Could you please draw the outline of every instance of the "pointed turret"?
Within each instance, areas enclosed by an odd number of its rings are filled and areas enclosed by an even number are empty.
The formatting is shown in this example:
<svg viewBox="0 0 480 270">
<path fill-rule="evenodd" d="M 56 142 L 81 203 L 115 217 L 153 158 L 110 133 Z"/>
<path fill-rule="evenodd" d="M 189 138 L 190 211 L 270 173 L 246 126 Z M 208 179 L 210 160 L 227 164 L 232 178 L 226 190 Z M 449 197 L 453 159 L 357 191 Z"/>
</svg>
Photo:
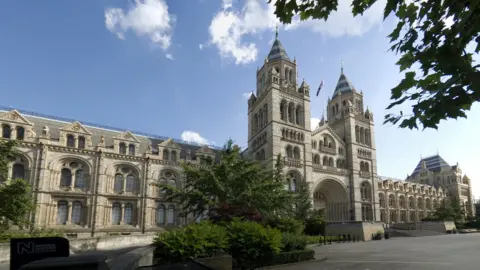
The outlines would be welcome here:
<svg viewBox="0 0 480 270">
<path fill-rule="evenodd" d="M 323 115 L 319 123 L 319 126 L 323 126 L 325 123 L 325 119 Z"/>
<path fill-rule="evenodd" d="M 267 59 L 269 60 L 267 61 L 277 60 L 281 59 L 291 61 L 287 54 L 285 49 L 278 38 L 278 27 L 277 25 L 275 40 L 269 53 Z"/>
<path fill-rule="evenodd" d="M 354 91 L 354 87 L 350 81 L 348 79 L 344 73 L 343 69 L 343 65 L 342 64 L 340 77 L 337 83 L 333 96 L 335 96 L 341 93 L 353 92 Z"/>
</svg>

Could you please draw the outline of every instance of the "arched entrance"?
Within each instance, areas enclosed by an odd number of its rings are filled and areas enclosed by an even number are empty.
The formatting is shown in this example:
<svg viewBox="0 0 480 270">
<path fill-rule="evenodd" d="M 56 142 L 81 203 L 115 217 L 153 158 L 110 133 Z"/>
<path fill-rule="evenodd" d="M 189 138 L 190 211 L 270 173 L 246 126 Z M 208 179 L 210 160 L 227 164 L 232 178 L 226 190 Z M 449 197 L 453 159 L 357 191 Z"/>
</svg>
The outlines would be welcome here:
<svg viewBox="0 0 480 270">
<path fill-rule="evenodd" d="M 332 179 L 324 179 L 319 182 L 316 186 L 314 190 L 314 210 L 323 210 L 325 215 L 325 220 L 328 222 L 341 222 L 350 220 L 349 216 L 349 209 L 348 196 L 347 192 L 345 188 L 341 183 L 336 180 Z"/>
</svg>

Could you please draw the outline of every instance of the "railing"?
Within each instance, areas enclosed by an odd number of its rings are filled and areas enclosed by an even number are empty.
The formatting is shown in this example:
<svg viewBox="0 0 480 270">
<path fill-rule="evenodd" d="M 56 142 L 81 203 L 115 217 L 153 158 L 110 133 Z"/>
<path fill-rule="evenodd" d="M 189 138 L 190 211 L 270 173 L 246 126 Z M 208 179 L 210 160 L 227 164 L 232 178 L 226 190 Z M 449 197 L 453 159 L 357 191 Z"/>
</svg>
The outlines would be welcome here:
<svg viewBox="0 0 480 270">
<path fill-rule="evenodd" d="M 319 150 L 322 152 L 327 153 L 334 155 L 336 155 L 337 151 L 335 148 L 329 148 L 324 146 L 320 146 Z"/>
<path fill-rule="evenodd" d="M 284 158 L 284 164 L 287 166 L 293 167 L 297 167 L 298 168 L 302 166 L 301 160 L 300 159 L 288 158 Z"/>
</svg>

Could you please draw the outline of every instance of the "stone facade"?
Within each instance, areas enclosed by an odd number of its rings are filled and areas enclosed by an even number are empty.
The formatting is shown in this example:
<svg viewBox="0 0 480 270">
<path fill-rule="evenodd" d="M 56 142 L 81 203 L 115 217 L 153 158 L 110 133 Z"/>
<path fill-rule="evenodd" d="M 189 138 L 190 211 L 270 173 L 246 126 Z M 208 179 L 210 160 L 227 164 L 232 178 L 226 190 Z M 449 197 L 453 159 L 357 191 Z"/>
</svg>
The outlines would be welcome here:
<svg viewBox="0 0 480 270">
<path fill-rule="evenodd" d="M 143 233 L 158 231 L 168 227 L 180 225 L 182 221 L 178 216 L 180 207 L 174 202 L 164 202 L 164 195 L 154 183 L 168 183 L 178 187 L 182 187 L 180 162 L 188 162 L 195 165 L 201 165 L 201 156 L 215 159 L 219 157 L 212 147 L 196 145 L 181 141 L 118 130 L 86 123 L 12 110 L 0 110 L 1 139 L 7 140 L 12 139 L 17 140 L 19 153 L 9 165 L 9 178 L 22 178 L 28 180 L 34 188 L 34 198 L 37 208 L 31 219 L 36 227 L 56 228 L 82 237 L 106 234 L 113 232 Z"/>
<path fill-rule="evenodd" d="M 373 114 L 364 104 L 362 91 L 357 91 L 345 74 L 342 67 L 340 77 L 333 94 L 328 100 L 328 107 L 318 126 L 312 131 L 310 127 L 310 86 L 303 80 L 298 87 L 297 76 L 297 64 L 295 58 L 291 60 L 278 38 L 278 33 L 273 46 L 262 67 L 257 70 L 257 86 L 256 93 L 252 93 L 248 101 L 248 149 L 245 153 L 270 167 L 274 166 L 277 155 L 284 157 L 285 171 L 288 179 L 287 188 L 295 190 L 297 183 L 304 180 L 312 184 L 313 192 L 314 209 L 324 209 L 327 221 L 334 223 L 349 221 L 381 221 L 385 223 L 408 222 L 419 221 L 433 211 L 433 207 L 445 199 L 449 190 L 451 196 L 460 196 L 468 209 L 467 213 L 472 215 L 471 189 L 468 177 L 462 177 L 456 166 L 446 166 L 439 169 L 427 167 L 414 174 L 405 181 L 378 176 L 377 172 L 376 151 Z M 455 178 L 455 182 L 415 182 L 416 177 L 424 174 L 434 177 Z"/>
<path fill-rule="evenodd" d="M 243 152 L 273 169 L 277 155 L 284 157 L 287 179 L 286 188 L 294 191 L 301 180 L 312 184 L 314 208 L 325 210 L 327 222 L 340 224 L 347 221 L 395 223 L 420 221 L 449 195 L 459 197 L 468 214 L 474 215 L 470 182 L 457 166 L 450 166 L 438 156 L 422 159 L 412 174 L 404 181 L 378 176 L 373 115 L 364 104 L 363 93 L 355 88 L 342 70 L 332 97 L 328 99 L 328 107 L 318 126 L 312 132 L 310 122 L 310 86 L 303 80 L 298 87 L 296 60 L 291 61 L 277 36 L 262 68 L 257 70 L 257 89 L 248 100 L 248 148 Z M 142 133 L 123 130 L 23 111 L 0 108 L 0 123 L 3 140 L 17 140 L 19 153 L 9 165 L 9 178 L 24 178 L 34 186 L 33 196 L 38 208 L 31 218 L 35 226 L 61 229 L 68 233 L 86 236 L 107 234 L 112 232 L 139 233 L 153 232 L 185 223 L 179 217 L 179 206 L 174 202 L 166 202 L 156 183 L 166 183 L 182 187 L 181 161 L 201 166 L 201 156 L 218 160 L 219 156 L 214 147 L 203 146 Z M 362 229 L 374 226 L 361 225 Z"/>
</svg>

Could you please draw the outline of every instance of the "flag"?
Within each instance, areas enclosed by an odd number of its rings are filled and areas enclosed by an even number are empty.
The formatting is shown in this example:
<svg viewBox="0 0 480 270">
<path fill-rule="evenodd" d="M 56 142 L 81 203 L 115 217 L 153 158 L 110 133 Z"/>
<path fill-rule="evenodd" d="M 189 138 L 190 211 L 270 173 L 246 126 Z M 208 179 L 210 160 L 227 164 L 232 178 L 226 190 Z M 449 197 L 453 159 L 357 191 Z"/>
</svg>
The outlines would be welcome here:
<svg viewBox="0 0 480 270">
<path fill-rule="evenodd" d="M 323 85 L 323 80 L 322 80 L 318 88 L 316 95 L 318 97 L 319 94 L 321 89 L 322 89 Z"/>
</svg>

